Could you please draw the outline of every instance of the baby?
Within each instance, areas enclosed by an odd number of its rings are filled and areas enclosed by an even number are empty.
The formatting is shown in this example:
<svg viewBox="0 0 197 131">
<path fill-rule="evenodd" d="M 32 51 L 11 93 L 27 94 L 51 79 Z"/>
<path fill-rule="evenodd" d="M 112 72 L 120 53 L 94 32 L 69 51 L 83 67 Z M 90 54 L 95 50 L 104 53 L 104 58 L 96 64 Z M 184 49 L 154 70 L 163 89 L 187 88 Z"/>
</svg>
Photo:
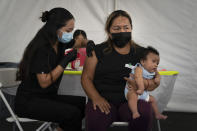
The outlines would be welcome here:
<svg viewBox="0 0 197 131">
<path fill-rule="evenodd" d="M 159 112 L 156 102 L 155 98 L 153 96 L 149 95 L 148 91 L 144 89 L 144 84 L 143 80 L 146 79 L 153 79 L 156 84 L 159 85 L 160 83 L 160 76 L 157 70 L 158 65 L 160 60 L 159 56 L 159 52 L 155 49 L 151 47 L 146 47 L 148 48 L 145 48 L 144 52 L 141 58 L 140 59 L 140 63 L 138 63 L 133 67 L 132 68 L 132 74 L 134 74 L 134 78 L 136 82 L 137 86 L 137 90 L 131 89 L 130 90 L 126 84 L 125 91 L 125 95 L 128 101 L 129 108 L 130 108 L 133 114 L 133 119 L 140 117 L 140 115 L 137 108 L 137 100 L 140 99 L 150 102 L 153 108 L 155 115 L 156 119 L 166 119 L 167 117 Z"/>
</svg>

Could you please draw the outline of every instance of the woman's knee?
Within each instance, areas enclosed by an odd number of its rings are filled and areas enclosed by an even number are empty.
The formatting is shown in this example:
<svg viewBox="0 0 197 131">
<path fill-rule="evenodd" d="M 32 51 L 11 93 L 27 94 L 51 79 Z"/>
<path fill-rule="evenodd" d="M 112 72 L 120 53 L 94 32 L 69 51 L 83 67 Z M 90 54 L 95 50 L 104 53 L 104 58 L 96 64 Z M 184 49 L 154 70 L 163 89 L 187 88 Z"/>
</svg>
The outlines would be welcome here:
<svg viewBox="0 0 197 131">
<path fill-rule="evenodd" d="M 115 114 L 113 110 L 111 110 L 109 114 L 102 113 L 98 107 L 96 110 L 94 110 L 91 102 L 88 102 L 86 106 L 85 116 L 86 124 L 86 128 L 88 131 L 91 130 L 98 131 L 102 131 L 107 129 L 107 127 L 109 127 L 114 120 L 115 118 Z"/>
<path fill-rule="evenodd" d="M 111 116 L 109 115 L 111 114 L 107 115 L 106 114 L 101 112 L 99 108 L 98 108 L 95 110 L 94 110 L 92 105 L 89 103 L 86 105 L 85 116 L 86 114 L 86 121 L 91 124 L 91 125 L 95 123 L 96 124 L 97 124 L 98 127 L 99 122 L 98 125 L 97 122 L 98 120 L 101 124 L 103 120 L 108 119 L 110 118 L 107 118 Z"/>
<path fill-rule="evenodd" d="M 86 124 L 85 122 L 87 131 L 106 131 L 106 129 L 110 126 L 113 121 L 114 120 L 110 119 L 112 118 L 103 113 L 101 114 L 100 112 L 99 115 L 97 111 L 96 110 L 94 115 L 94 113 L 88 114 L 87 113 L 85 118 Z"/>
</svg>

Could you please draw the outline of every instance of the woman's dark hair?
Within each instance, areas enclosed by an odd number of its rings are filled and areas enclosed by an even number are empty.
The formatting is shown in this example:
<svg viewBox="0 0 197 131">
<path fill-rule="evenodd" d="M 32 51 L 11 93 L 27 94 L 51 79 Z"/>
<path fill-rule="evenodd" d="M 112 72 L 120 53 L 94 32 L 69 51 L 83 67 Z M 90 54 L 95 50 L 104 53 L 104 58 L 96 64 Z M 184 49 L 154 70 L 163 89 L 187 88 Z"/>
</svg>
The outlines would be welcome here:
<svg viewBox="0 0 197 131">
<path fill-rule="evenodd" d="M 30 72 L 30 67 L 32 60 L 32 59 L 36 52 L 39 47 L 46 46 L 53 46 L 57 41 L 57 32 L 61 27 L 65 26 L 68 21 L 72 19 L 74 19 L 73 15 L 67 10 L 63 8 L 54 8 L 49 11 L 47 11 L 43 12 L 41 17 L 40 17 L 42 22 L 46 22 L 45 23 L 30 42 L 27 46 L 25 50 L 22 58 L 19 64 L 19 69 L 16 75 L 16 80 L 24 80 L 29 76 Z"/>
<path fill-rule="evenodd" d="M 130 15 L 125 11 L 121 10 L 117 10 L 113 12 L 108 16 L 105 26 L 105 30 L 107 34 L 110 34 L 110 27 L 111 27 L 113 22 L 117 17 L 122 16 L 128 18 L 129 21 L 132 29 L 133 25 L 132 27 L 132 21 Z M 112 48 L 112 39 L 111 41 L 110 37 L 108 37 L 106 42 L 108 43 L 108 48 L 105 49 L 104 52 L 111 52 Z M 132 39 L 130 42 L 130 44 L 137 45 Z"/>
<path fill-rule="evenodd" d="M 140 60 L 146 60 L 147 59 L 147 55 L 150 53 L 152 53 L 159 56 L 159 52 L 154 48 L 150 46 L 148 46 L 148 47 L 143 49 L 143 53 L 141 55 Z"/>
<path fill-rule="evenodd" d="M 87 35 L 86 35 L 85 31 L 78 29 L 76 30 L 75 31 L 73 35 L 73 39 L 74 39 L 81 34 L 85 39 L 87 39 Z"/>
</svg>

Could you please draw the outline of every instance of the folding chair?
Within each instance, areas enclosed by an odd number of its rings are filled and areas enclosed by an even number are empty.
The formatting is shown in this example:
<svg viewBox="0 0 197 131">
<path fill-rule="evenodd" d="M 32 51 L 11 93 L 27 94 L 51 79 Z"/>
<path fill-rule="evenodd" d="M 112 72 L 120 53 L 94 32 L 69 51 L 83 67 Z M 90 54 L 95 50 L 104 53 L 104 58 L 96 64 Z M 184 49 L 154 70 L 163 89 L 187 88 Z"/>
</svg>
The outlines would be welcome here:
<svg viewBox="0 0 197 131">
<path fill-rule="evenodd" d="M 39 120 L 36 120 L 27 118 L 23 118 L 17 117 L 12 109 L 9 104 L 2 91 L 2 87 L 3 87 L 1 83 L 0 84 L 0 96 L 5 104 L 7 108 L 11 115 L 12 116 L 6 119 L 8 122 L 14 122 L 13 129 L 14 131 L 15 129 L 15 122 L 17 126 L 19 130 L 20 131 L 24 131 L 24 130 L 21 125 L 20 122 L 34 122 Z M 52 127 L 51 126 L 52 122 L 44 122 L 40 127 L 35 130 L 38 131 L 46 131 L 44 130 L 49 129 L 49 131 L 52 131 Z M 16 85 L 13 85 L 9 87 L 15 86 Z"/>
<path fill-rule="evenodd" d="M 38 121 L 40 120 L 36 120 L 27 118 L 23 118 L 17 117 L 11 107 L 3 93 L 2 89 L 4 89 L 16 87 L 18 86 L 20 82 L 16 82 L 15 80 L 16 72 L 17 68 L 0 68 L 0 99 L 2 99 L 3 103 L 4 101 L 6 107 L 11 115 L 12 116 L 6 119 L 8 122 L 12 122 L 13 124 L 13 130 L 15 130 L 15 126 L 17 126 L 20 131 L 22 131 L 24 130 L 21 125 L 20 123 L 27 122 L 33 122 Z M 38 131 L 43 131 L 47 129 L 49 129 L 49 131 L 52 131 L 51 124 L 53 123 L 49 122 L 44 122 L 40 127 L 35 130 Z"/>
</svg>

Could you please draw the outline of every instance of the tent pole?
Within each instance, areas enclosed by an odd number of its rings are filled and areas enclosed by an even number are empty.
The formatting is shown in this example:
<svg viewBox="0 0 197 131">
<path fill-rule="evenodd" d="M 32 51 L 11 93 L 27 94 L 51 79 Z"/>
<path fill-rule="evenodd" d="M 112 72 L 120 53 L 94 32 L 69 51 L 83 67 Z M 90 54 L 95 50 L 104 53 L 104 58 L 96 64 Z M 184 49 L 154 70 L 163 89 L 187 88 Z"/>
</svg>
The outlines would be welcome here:
<svg viewBox="0 0 197 131">
<path fill-rule="evenodd" d="M 114 11 L 117 10 L 117 0 L 114 0 Z"/>
</svg>

